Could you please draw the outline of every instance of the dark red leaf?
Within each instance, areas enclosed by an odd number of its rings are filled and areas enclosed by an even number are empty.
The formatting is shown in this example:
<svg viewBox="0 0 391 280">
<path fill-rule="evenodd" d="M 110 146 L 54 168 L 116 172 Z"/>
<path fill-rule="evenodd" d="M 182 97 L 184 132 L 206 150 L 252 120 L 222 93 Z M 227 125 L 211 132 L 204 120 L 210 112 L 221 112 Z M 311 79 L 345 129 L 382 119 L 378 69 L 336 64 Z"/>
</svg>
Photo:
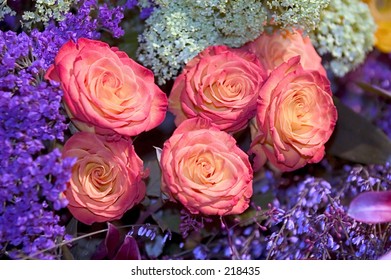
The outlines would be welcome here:
<svg viewBox="0 0 391 280">
<path fill-rule="evenodd" d="M 141 258 L 138 246 L 136 240 L 131 236 L 126 236 L 124 241 L 117 253 L 113 259 L 116 260 L 137 260 L 141 259 Z"/>
</svg>

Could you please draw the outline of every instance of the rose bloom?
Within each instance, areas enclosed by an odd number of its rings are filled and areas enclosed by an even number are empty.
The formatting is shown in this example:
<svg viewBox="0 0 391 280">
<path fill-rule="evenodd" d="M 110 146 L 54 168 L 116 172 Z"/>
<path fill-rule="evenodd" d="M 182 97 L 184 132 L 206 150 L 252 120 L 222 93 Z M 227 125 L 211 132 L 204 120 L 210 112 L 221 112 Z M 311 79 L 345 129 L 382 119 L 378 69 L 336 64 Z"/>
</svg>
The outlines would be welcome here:
<svg viewBox="0 0 391 280">
<path fill-rule="evenodd" d="M 303 36 L 301 31 L 294 31 L 292 32 L 286 31 L 282 34 L 278 29 L 271 34 L 264 32 L 258 38 L 242 47 L 242 49 L 254 52 L 268 72 L 269 73 L 281 64 L 288 61 L 291 58 L 299 55 L 301 58 L 301 63 L 303 68 L 309 70 L 316 70 L 326 76 L 326 72 L 321 63 L 321 58 L 316 51 L 311 42 L 309 36 Z"/>
<path fill-rule="evenodd" d="M 228 132 L 236 132 L 245 128 L 248 122 L 255 114 L 258 95 L 266 77 L 266 73 L 259 61 L 253 54 L 242 50 L 231 49 L 225 46 L 212 46 L 203 51 L 187 64 L 184 70 L 176 79 L 169 98 L 169 110 L 176 116 L 175 123 L 177 126 L 188 118 L 199 117 L 210 120 L 221 130 Z"/>
<path fill-rule="evenodd" d="M 126 136 L 134 136 L 144 131 L 150 130 L 157 126 L 164 120 L 167 107 L 167 97 L 154 82 L 153 73 L 129 58 L 125 52 L 119 51 L 116 47 L 111 48 L 103 42 L 80 38 L 76 44 L 71 40 L 62 46 L 57 55 L 53 64 L 46 73 L 45 78 L 59 82 L 64 92 L 64 99 L 68 115 L 80 130 L 109 135 L 115 133 Z"/>
<path fill-rule="evenodd" d="M 162 171 L 162 192 L 169 196 L 170 200 L 180 202 L 193 214 L 202 213 L 206 215 L 219 215 L 240 214 L 248 208 L 250 199 L 252 195 L 252 184 L 253 172 L 247 155 L 237 146 L 234 138 L 226 132 L 221 131 L 208 120 L 197 118 L 184 121 L 176 130 L 171 137 L 165 142 L 162 153 L 160 163 Z"/>
<path fill-rule="evenodd" d="M 272 71 L 261 92 L 257 110 L 257 133 L 253 134 L 253 139 L 250 152 L 255 154 L 254 167 L 257 171 L 269 158 L 270 163 L 282 171 L 291 171 L 302 167 L 308 163 L 317 163 L 324 157 L 324 145 L 332 134 L 337 118 L 337 112 L 332 99 L 329 80 L 317 71 L 304 70 L 300 63 L 300 57 L 295 57 L 282 64 Z"/>
<path fill-rule="evenodd" d="M 146 190 L 146 186 L 142 179 L 145 174 L 143 170 L 143 162 L 136 154 L 131 142 L 122 138 L 118 141 L 107 142 L 104 136 L 100 136 L 92 133 L 84 132 L 80 132 L 75 134 L 65 143 L 62 154 L 64 158 L 70 156 L 78 159 L 72 169 L 72 176 L 67 186 L 67 189 L 64 194 L 69 202 L 68 208 L 76 219 L 86 224 L 116 220 L 121 218 L 125 212 L 141 201 L 144 197 Z"/>
<path fill-rule="evenodd" d="M 375 33 L 376 43 L 375 41 L 375 46 L 380 50 L 387 53 L 391 52 L 391 0 L 385 0 L 381 1 L 377 0 L 366 0 L 365 2 L 368 4 L 369 8 L 378 28 Z"/>
</svg>

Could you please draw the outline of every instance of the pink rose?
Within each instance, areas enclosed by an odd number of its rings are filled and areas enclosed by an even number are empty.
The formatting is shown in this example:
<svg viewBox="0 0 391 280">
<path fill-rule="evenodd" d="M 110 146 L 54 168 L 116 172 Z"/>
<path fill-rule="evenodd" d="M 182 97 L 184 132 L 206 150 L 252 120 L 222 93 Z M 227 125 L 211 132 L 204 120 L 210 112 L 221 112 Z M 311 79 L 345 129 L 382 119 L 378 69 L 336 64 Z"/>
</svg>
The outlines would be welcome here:
<svg viewBox="0 0 391 280">
<path fill-rule="evenodd" d="M 44 78 L 60 82 L 64 93 L 64 99 L 67 111 L 75 125 L 81 130 L 111 135 L 116 133 L 126 136 L 134 136 L 144 131 L 150 130 L 157 126 L 164 120 L 167 107 L 167 97 L 154 82 L 154 77 L 151 71 L 138 64 L 127 56 L 127 54 L 115 48 L 111 48 L 103 42 L 80 38 L 76 44 L 71 40 L 62 46 L 57 55 L 54 63 L 47 72 Z"/>
<path fill-rule="evenodd" d="M 274 166 L 283 171 L 291 171 L 302 167 L 308 163 L 317 163 L 324 157 L 324 145 L 332 134 L 337 118 L 337 112 L 332 99 L 329 80 L 317 71 L 304 70 L 300 63 L 300 57 L 295 57 L 282 64 L 272 71 L 261 92 L 258 104 L 256 120 L 259 130 L 253 139 L 251 152 L 256 155 L 254 169 L 258 169 L 268 159 Z"/>
<path fill-rule="evenodd" d="M 301 63 L 303 68 L 309 70 L 315 70 L 326 76 L 326 72 L 321 63 L 321 58 L 317 53 L 308 36 L 303 37 L 302 32 L 298 31 L 288 32 L 287 30 L 284 34 L 277 30 L 272 34 L 263 33 L 255 40 L 247 44 L 241 48 L 252 52 L 256 55 L 267 70 L 268 73 L 284 62 L 286 62 L 291 58 L 299 55 L 301 58 Z"/>
<path fill-rule="evenodd" d="M 248 122 L 255 114 L 258 95 L 266 77 L 266 73 L 257 58 L 251 53 L 240 50 L 231 49 L 225 46 L 214 46 L 206 49 L 187 64 L 184 70 L 176 79 L 169 98 L 169 109 L 176 117 L 175 122 L 177 126 L 187 119 L 192 118 L 197 116 L 209 120 L 221 130 L 229 132 L 236 132 L 245 128 Z"/>
<path fill-rule="evenodd" d="M 73 135 L 65 144 L 63 150 L 63 157 L 71 157 L 78 158 L 72 170 L 72 176 L 65 191 L 65 195 L 69 202 L 68 208 L 75 218 L 86 224 L 116 220 L 121 218 L 125 212 L 141 201 L 144 197 L 146 190 L 146 186 L 142 179 L 145 174 L 143 170 L 143 162 L 136 154 L 131 142 L 122 138 L 118 141 L 114 142 L 107 142 L 104 136 L 100 136 L 92 133 L 85 132 L 81 132 Z"/>
<path fill-rule="evenodd" d="M 208 215 L 219 215 L 240 214 L 248 208 L 250 199 L 252 195 L 252 184 L 253 172 L 247 155 L 236 146 L 236 141 L 232 136 L 212 125 L 210 121 L 199 118 L 185 120 L 174 132 L 170 139 L 165 142 L 162 153 L 160 163 L 162 170 L 162 191 L 168 195 L 172 201 L 179 201 L 192 213 L 196 214 L 201 213 Z"/>
</svg>

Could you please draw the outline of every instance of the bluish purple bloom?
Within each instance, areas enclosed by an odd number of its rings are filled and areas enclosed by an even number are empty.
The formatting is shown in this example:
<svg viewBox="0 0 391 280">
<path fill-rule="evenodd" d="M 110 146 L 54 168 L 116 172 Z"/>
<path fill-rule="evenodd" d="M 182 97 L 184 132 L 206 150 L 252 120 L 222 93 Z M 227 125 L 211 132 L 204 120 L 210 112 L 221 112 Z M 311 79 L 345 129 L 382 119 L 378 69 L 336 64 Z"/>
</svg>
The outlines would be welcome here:
<svg viewBox="0 0 391 280">
<path fill-rule="evenodd" d="M 141 11 L 140 12 L 140 18 L 144 20 L 148 18 L 153 12 L 156 7 L 156 5 L 154 1 L 153 0 L 149 0 L 147 6 L 149 3 L 149 6 L 145 7 L 140 7 Z M 133 9 L 137 7 L 139 5 L 138 0 L 127 0 L 125 6 L 123 6 L 127 9 Z"/>
<path fill-rule="evenodd" d="M 381 233 L 371 225 L 357 222 L 347 215 L 347 206 L 343 203 L 344 199 L 348 201 L 358 193 L 379 188 L 386 190 L 391 188 L 390 176 L 391 172 L 390 164 L 384 165 L 345 167 L 347 175 L 337 176 L 330 182 L 320 179 L 309 177 L 286 189 L 276 189 L 277 202 L 276 206 L 281 207 L 284 212 L 282 220 L 278 222 L 271 222 L 269 227 L 272 232 L 265 240 L 268 258 L 283 259 L 376 259 L 388 251 L 388 240 L 381 238 L 382 234 L 391 234 L 390 227 L 385 227 Z M 270 219 L 274 218 L 271 214 Z"/>
<path fill-rule="evenodd" d="M 145 8 L 141 10 L 140 14 L 140 18 L 143 19 L 147 19 L 153 12 L 155 8 L 153 7 L 147 7 L 149 8 Z"/>
<path fill-rule="evenodd" d="M 31 34 L 0 31 L 0 141 L 3 145 L 0 151 L 0 253 L 12 258 L 57 258 L 55 245 L 66 238 L 64 228 L 56 211 L 65 208 L 68 202 L 62 195 L 70 178 L 74 159 L 62 159 L 61 153 L 56 147 L 56 141 L 64 141 L 64 132 L 67 128 L 65 115 L 61 104 L 62 92 L 58 84 L 44 81 L 43 77 L 48 67 L 52 64 L 59 49 L 65 42 L 71 39 L 76 40 L 81 37 L 96 39 L 100 37 L 100 29 L 105 28 L 115 36 L 121 36 L 122 30 L 118 25 L 123 17 L 122 8 L 110 9 L 104 5 L 97 9 L 97 1 L 84 1 L 76 14 L 68 13 L 65 20 L 57 24 L 52 22 L 44 31 L 32 30 Z M 98 10 L 98 18 L 92 18 L 90 14 L 92 9 Z"/>
</svg>

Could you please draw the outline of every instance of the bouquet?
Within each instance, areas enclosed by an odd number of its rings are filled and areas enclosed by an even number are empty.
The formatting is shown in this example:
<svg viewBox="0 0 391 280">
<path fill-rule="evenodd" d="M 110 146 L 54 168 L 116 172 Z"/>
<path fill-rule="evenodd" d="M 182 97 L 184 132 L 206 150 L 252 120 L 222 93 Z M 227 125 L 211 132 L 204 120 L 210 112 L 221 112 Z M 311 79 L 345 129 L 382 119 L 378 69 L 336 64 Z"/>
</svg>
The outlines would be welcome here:
<svg viewBox="0 0 391 280">
<path fill-rule="evenodd" d="M 329 0 L 304 1 L 290 0 L 213 0 L 205 1 L 129 0 L 125 1 L 71 0 L 4 1 L 0 1 L 0 156 L 0 258 L 5 259 L 369 259 L 389 258 L 391 227 L 391 1 Z"/>
</svg>

